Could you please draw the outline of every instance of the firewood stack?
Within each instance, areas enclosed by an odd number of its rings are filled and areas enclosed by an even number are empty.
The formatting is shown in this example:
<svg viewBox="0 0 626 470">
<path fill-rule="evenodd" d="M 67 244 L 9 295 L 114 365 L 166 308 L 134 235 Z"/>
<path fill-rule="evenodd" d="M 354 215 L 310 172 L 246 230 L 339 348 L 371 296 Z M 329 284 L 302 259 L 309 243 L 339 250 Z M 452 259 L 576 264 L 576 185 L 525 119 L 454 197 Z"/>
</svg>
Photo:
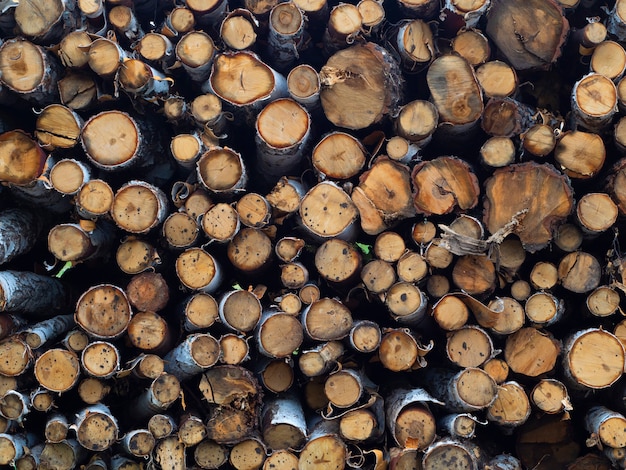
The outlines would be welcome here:
<svg viewBox="0 0 626 470">
<path fill-rule="evenodd" d="M 344 3 L 310 0 L 228 2 L 224 0 L 35 0 L 3 3 L 0 18 L 0 465 L 21 469 L 302 469 L 626 469 L 626 321 L 621 303 L 626 295 L 626 248 L 622 249 L 626 202 L 626 0 L 605 4 L 591 0 L 396 0 Z"/>
</svg>

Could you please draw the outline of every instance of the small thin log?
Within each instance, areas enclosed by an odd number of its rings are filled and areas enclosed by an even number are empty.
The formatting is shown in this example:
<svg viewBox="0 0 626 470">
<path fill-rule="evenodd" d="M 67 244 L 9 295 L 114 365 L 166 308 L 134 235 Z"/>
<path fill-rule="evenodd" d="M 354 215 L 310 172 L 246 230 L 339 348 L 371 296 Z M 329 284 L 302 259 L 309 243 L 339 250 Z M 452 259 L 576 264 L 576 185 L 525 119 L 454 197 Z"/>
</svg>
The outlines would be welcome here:
<svg viewBox="0 0 626 470">
<path fill-rule="evenodd" d="M 488 360 L 492 358 L 495 354 L 493 343 L 487 332 L 478 326 L 468 325 L 449 333 L 446 344 L 446 353 L 449 360 L 459 367 L 480 367 Z"/>
<path fill-rule="evenodd" d="M 220 266 L 212 255 L 200 248 L 189 248 L 182 253 L 176 260 L 176 273 L 179 279 L 184 286 L 192 290 L 210 293 L 215 291 L 221 283 L 222 279 L 222 272 Z"/>
<path fill-rule="evenodd" d="M 301 352 L 298 361 L 300 371 L 307 377 L 316 377 L 321 376 L 326 373 L 334 367 L 339 359 L 344 353 L 345 349 L 342 343 L 338 341 L 329 341 L 329 342 L 321 344 L 313 348 Z"/>
<path fill-rule="evenodd" d="M 121 356 L 117 347 L 111 343 L 104 341 L 91 342 L 81 353 L 81 364 L 84 371 L 90 376 L 102 379 L 108 379 L 113 377 L 120 369 L 120 360 Z"/>
<path fill-rule="evenodd" d="M 362 169 L 365 163 L 366 156 L 364 147 L 355 137 L 343 132 L 336 131 L 324 136 L 314 148 L 311 156 L 312 164 L 322 179 L 329 178 L 335 180 L 349 179 L 357 175 Z"/>
<path fill-rule="evenodd" d="M 148 429 L 135 429 L 125 434 L 121 441 L 121 445 L 125 452 L 134 457 L 143 458 L 148 458 L 150 455 L 156 443 L 155 438 Z"/>
<path fill-rule="evenodd" d="M 48 417 L 45 425 L 44 434 L 47 442 L 57 443 L 63 441 L 67 437 L 70 427 L 67 417 L 59 413 L 54 413 Z"/>
<path fill-rule="evenodd" d="M 516 93 L 518 85 L 518 79 L 514 68 L 504 62 L 495 60 L 489 61 L 483 64 L 476 69 L 476 77 L 481 87 L 486 98 L 502 98 L 514 95 Z"/>
<path fill-rule="evenodd" d="M 331 8 L 327 22 L 327 26 L 323 37 L 324 51 L 329 55 L 352 44 L 361 31 L 362 18 L 356 5 L 341 3 Z"/>
<path fill-rule="evenodd" d="M 82 221 L 77 224 L 71 223 L 55 225 L 48 233 L 48 249 L 53 256 L 57 259 L 64 262 L 71 261 L 75 263 L 96 259 L 105 260 L 109 257 L 114 234 L 114 230 L 113 225 L 103 220 L 99 222 Z"/>
<path fill-rule="evenodd" d="M 9 208 L 0 212 L 0 265 L 4 264 L 21 255 L 26 253 L 32 249 L 42 229 L 41 219 L 34 213 L 26 209 L 18 208 Z"/>
<path fill-rule="evenodd" d="M 435 418 L 430 408 L 433 404 L 443 404 L 428 394 L 425 390 L 418 388 L 412 389 L 396 389 L 388 396 L 385 402 L 387 426 L 397 444 L 403 447 L 410 447 L 422 451 L 432 444 L 436 437 L 436 423 Z"/>
<path fill-rule="evenodd" d="M 180 441 L 185 447 L 193 447 L 203 440 L 206 436 L 206 428 L 200 416 L 193 412 L 187 412 L 182 415 L 179 422 L 177 434 Z"/>
<path fill-rule="evenodd" d="M 75 198 L 75 206 L 78 214 L 82 217 L 89 220 L 96 219 L 108 215 L 113 203 L 114 197 L 113 191 L 108 183 L 99 179 L 91 179 L 83 184 Z"/>
<path fill-rule="evenodd" d="M 223 363 L 229 365 L 238 365 L 250 359 L 248 337 L 241 335 L 233 334 L 229 333 L 221 336 L 219 340 L 221 353 L 220 360 Z"/>
<path fill-rule="evenodd" d="M 164 35 L 173 40 L 177 40 L 181 36 L 188 32 L 192 31 L 196 23 L 193 13 L 190 9 L 184 6 L 177 6 L 170 11 L 166 16 L 163 23 L 160 28 L 159 32 Z"/>
<path fill-rule="evenodd" d="M 442 417 L 437 421 L 437 426 L 440 431 L 444 431 L 448 436 L 468 439 L 474 437 L 476 428 L 476 424 L 481 424 L 485 426 L 486 422 L 482 422 L 476 417 L 468 413 L 456 413 L 452 414 L 449 414 Z"/>
<path fill-rule="evenodd" d="M 161 259 L 155 247 L 145 240 L 133 237 L 128 237 L 122 241 L 116 252 L 116 262 L 119 268 L 125 273 L 133 275 L 141 273 L 147 270 L 156 268 L 161 263 Z"/>
<path fill-rule="evenodd" d="M 149 32 L 139 39 L 134 48 L 139 55 L 149 63 L 155 65 L 163 71 L 167 71 L 174 63 L 176 59 L 174 46 L 168 37 L 163 34 L 155 32 Z"/>
<path fill-rule="evenodd" d="M 265 460 L 268 449 L 262 440 L 255 436 L 241 441 L 234 445 L 231 450 L 229 457 L 229 462 L 235 470 L 244 470 L 250 468 L 261 468 Z"/>
<path fill-rule="evenodd" d="M 620 44 L 614 41 L 607 40 L 599 42 L 593 51 L 590 64 L 590 70 L 602 75 L 615 82 L 620 80 L 626 70 L 626 52 Z M 590 23 L 589 26 L 594 25 L 598 28 L 602 27 L 603 23 Z"/>
<path fill-rule="evenodd" d="M 431 161 L 420 163 L 413 168 L 411 179 L 416 190 L 413 201 L 415 208 L 419 213 L 428 214 L 445 214 L 457 209 L 465 210 L 475 207 L 478 203 L 478 197 L 479 191 L 477 178 L 467 163 L 455 157 L 439 157 Z"/>
<path fill-rule="evenodd" d="M 131 305 L 140 311 L 145 311 L 158 312 L 166 307 L 170 297 L 168 284 L 164 278 L 160 273 L 147 272 L 133 276 L 129 282 L 125 291 Z"/>
<path fill-rule="evenodd" d="M 581 251 L 566 254 L 559 263 L 558 270 L 559 281 L 566 290 L 577 293 L 584 293 L 592 291 L 600 284 L 601 268 L 599 263 L 596 257 L 588 253 Z"/>
<path fill-rule="evenodd" d="M 444 402 L 448 410 L 462 412 L 472 412 L 487 408 L 493 404 L 497 397 L 498 391 L 497 385 L 491 376 L 481 369 L 469 367 L 458 372 L 445 369 L 429 368 L 424 371 L 429 380 L 430 390 L 434 397 Z"/>
<path fill-rule="evenodd" d="M 328 298 L 321 298 L 305 308 L 301 316 L 301 321 L 304 327 L 304 331 L 308 337 L 317 341 L 333 341 L 341 339 L 348 335 L 353 324 L 353 320 L 351 312 L 345 305 L 336 299 Z"/>
<path fill-rule="evenodd" d="M 198 292 L 185 299 L 180 307 L 184 331 L 191 332 L 207 328 L 214 324 L 219 317 L 218 310 L 218 304 L 214 297 L 206 293 Z"/>
<path fill-rule="evenodd" d="M 175 250 L 188 248 L 196 244 L 199 238 L 200 232 L 200 227 L 196 219 L 184 212 L 174 212 L 165 219 L 162 226 L 163 237 L 167 243 L 169 247 Z"/>
<path fill-rule="evenodd" d="M 563 347 L 563 356 L 564 380 L 568 386 L 583 390 L 594 389 L 601 389 L 609 387 L 619 379 L 623 372 L 623 363 L 625 356 L 624 347 L 619 339 L 615 335 L 600 329 L 591 328 L 578 331 L 566 338 Z M 602 363 L 602 368 L 596 365 Z"/>
<path fill-rule="evenodd" d="M 301 452 L 299 457 L 298 468 L 301 470 L 313 470 L 319 468 L 319 461 L 323 459 L 325 465 L 329 468 L 344 468 L 347 456 L 347 446 L 339 436 L 338 423 L 336 421 L 323 421 L 316 427 L 312 429 L 308 440 Z"/>
<path fill-rule="evenodd" d="M 300 447 L 304 442 L 307 435 L 307 428 L 301 403 L 293 396 L 287 396 L 276 398 L 265 403 L 260 416 L 260 427 L 262 434 L 264 443 L 273 451 L 283 449 L 295 449 Z"/>
<path fill-rule="evenodd" d="M 124 291 L 120 288 L 111 284 L 100 284 L 90 288 L 80 296 L 75 312 L 75 320 L 78 325 L 91 336 L 100 339 L 114 339 L 120 337 L 126 330 L 132 314 L 131 307 Z"/>
<path fill-rule="evenodd" d="M 231 290 L 223 295 L 218 302 L 218 312 L 220 319 L 224 326 L 233 331 L 247 333 L 251 332 L 260 322 L 263 311 L 259 298 L 252 292 L 245 290 Z"/>
<path fill-rule="evenodd" d="M 64 334 L 75 326 L 73 315 L 69 314 L 70 315 L 59 315 L 35 324 L 27 328 L 25 332 L 26 333 L 25 340 L 31 349 L 36 349 Z"/>
<path fill-rule="evenodd" d="M 270 204 L 264 196 L 256 193 L 248 192 L 239 199 L 236 204 L 235 207 L 240 219 L 241 223 L 248 227 L 260 229 L 267 226 L 270 222 L 272 218 L 272 209 Z M 279 250 L 277 242 L 275 250 L 278 257 Z M 288 262 L 293 260 L 282 260 Z"/>
<path fill-rule="evenodd" d="M 214 59 L 210 77 L 203 88 L 204 93 L 211 91 L 224 101 L 230 105 L 236 115 L 243 116 L 245 122 L 254 122 L 260 110 L 268 103 L 278 98 L 287 96 L 287 86 L 285 78 L 262 61 L 256 54 L 245 51 L 227 52 L 217 55 Z M 233 86 L 234 82 L 238 86 Z"/>
<path fill-rule="evenodd" d="M 421 100 L 414 100 L 401 107 L 399 114 L 395 121 L 395 129 L 398 135 L 423 148 L 431 141 L 438 124 L 439 116 L 436 106 L 429 101 Z"/>
<path fill-rule="evenodd" d="M 512 371 L 531 377 L 536 377 L 550 371 L 554 368 L 561 349 L 560 345 L 549 333 L 532 328 L 521 328 L 507 338 L 504 353 L 505 359 Z"/>
<path fill-rule="evenodd" d="M 51 311 L 56 310 L 66 305 L 65 289 L 59 280 L 46 276 L 24 271 L 24 272 L 9 270 L 0 272 L 0 311 L 7 312 L 12 312 L 37 315 L 42 314 L 49 316 Z"/>
<path fill-rule="evenodd" d="M 40 146 L 24 132 L 20 130 L 6 132 L 0 135 L 0 181 L 18 185 L 27 185 L 32 183 L 42 175 L 45 167 L 47 156 Z"/>
<path fill-rule="evenodd" d="M 277 3 L 269 13 L 269 21 L 268 52 L 272 58 L 273 64 L 280 70 L 284 70 L 290 67 L 299 57 L 300 52 L 307 47 L 305 23 L 305 17 L 298 5 L 292 2 Z"/>
<path fill-rule="evenodd" d="M 576 122 L 585 128 L 594 131 L 600 131 L 608 125 L 617 111 L 617 90 L 612 80 L 598 73 L 590 73 L 577 81 L 574 85 L 571 96 L 571 106 Z"/>
<path fill-rule="evenodd" d="M 50 412 L 56 405 L 53 394 L 49 391 L 41 387 L 38 387 L 31 392 L 29 396 L 30 401 L 31 405 L 34 410 L 39 411 L 46 413 Z"/>
<path fill-rule="evenodd" d="M 377 294 L 381 294 L 387 291 L 396 281 L 396 275 L 395 271 L 390 263 L 379 259 L 380 260 L 374 260 L 366 264 L 361 270 L 360 275 L 365 287 L 371 292 Z"/>
<path fill-rule="evenodd" d="M 600 318 L 612 315 L 617 311 L 621 311 L 620 306 L 620 295 L 615 289 L 610 286 L 603 285 L 598 287 L 588 294 L 587 298 L 585 303 L 588 311 L 593 315 Z"/>
<path fill-rule="evenodd" d="M 309 234 L 319 241 L 324 241 L 331 237 L 346 240 L 352 240 L 356 235 L 356 223 L 358 214 L 357 209 L 350 198 L 338 185 L 327 181 L 318 184 L 308 191 L 300 203 L 299 214 L 303 225 Z"/>
<path fill-rule="evenodd" d="M 63 194 L 70 195 L 76 195 L 91 178 L 91 171 L 87 165 L 75 159 L 62 159 L 55 163 L 51 169 L 49 178 L 50 182 L 54 189 Z"/>
<path fill-rule="evenodd" d="M 223 0 L 191 0 L 185 4 L 192 11 L 198 23 L 202 25 L 215 25 L 220 22 L 228 10 L 228 2 Z"/>
<path fill-rule="evenodd" d="M 530 282 L 535 289 L 544 290 L 552 289 L 558 283 L 558 272 L 556 267 L 552 262 L 538 261 L 533 267 L 530 273 L 529 278 Z"/>
<path fill-rule="evenodd" d="M 320 96 L 321 84 L 318 72 L 311 66 L 307 64 L 299 64 L 292 68 L 287 77 L 287 84 L 290 97 L 304 107 L 310 113 L 318 111 L 321 105 L 320 100 Z"/>
<path fill-rule="evenodd" d="M 225 203 L 217 203 L 207 210 L 202 217 L 201 224 L 202 230 L 211 242 L 224 243 L 231 242 L 235 236 L 239 233 L 241 227 L 240 218 L 236 208 L 229 204 Z"/>
<path fill-rule="evenodd" d="M 55 58 L 52 54 L 41 47 L 23 38 L 12 38 L 4 42 L 0 47 L 0 66 L 3 71 L 0 80 L 4 86 L 15 92 L 28 101 L 40 106 L 52 103 L 58 100 L 58 91 L 56 84 L 59 74 L 59 65 Z"/>
<path fill-rule="evenodd" d="M 119 35 L 124 36 L 128 41 L 135 42 L 145 35 L 140 24 L 132 8 L 124 5 L 116 5 L 108 11 L 108 18 L 110 23 Z"/>
<path fill-rule="evenodd" d="M 481 31 L 473 29 L 463 29 L 459 31 L 452 41 L 452 50 L 464 58 L 475 68 L 485 63 L 489 58 L 491 54 L 491 49 L 487 38 Z M 485 1 L 481 8 L 485 8 L 490 3 Z M 466 18 L 469 13 L 475 13 L 476 11 L 466 13 Z"/>
<path fill-rule="evenodd" d="M 206 81 L 211 73 L 212 62 L 216 49 L 212 39 L 208 34 L 203 31 L 191 31 L 183 35 L 178 42 L 175 49 L 177 58 L 181 63 L 187 74 L 193 81 L 200 83 Z"/>
<path fill-rule="evenodd" d="M 404 371 L 414 369 L 419 369 L 425 366 L 426 362 L 423 357 L 432 347 L 432 343 L 428 346 L 422 345 L 411 331 L 407 329 L 385 329 L 383 334 L 378 351 L 378 355 L 383 367 L 394 372 Z"/>
<path fill-rule="evenodd" d="M 497 397 L 487 410 L 486 417 L 487 420 L 494 423 L 506 432 L 514 428 L 521 426 L 529 418 L 531 411 L 530 401 L 523 387 L 518 383 L 514 381 L 509 381 L 499 384 Z"/>
<path fill-rule="evenodd" d="M 161 439 L 169 436 L 176 432 L 177 428 L 177 423 L 170 415 L 158 413 L 151 416 L 148 422 L 147 427 L 151 434 L 157 439 Z"/>
<path fill-rule="evenodd" d="M 535 326 L 542 327 L 551 325 L 563 318 L 565 311 L 565 307 L 564 302 L 547 292 L 536 292 L 526 299 L 525 310 L 526 315 L 530 321 Z"/>
<path fill-rule="evenodd" d="M 259 26 L 259 22 L 253 14 L 248 10 L 241 8 L 236 8 L 225 17 L 220 26 L 220 37 L 229 48 L 235 50 L 239 50 L 252 49 L 256 43 Z"/>
<path fill-rule="evenodd" d="M 164 353 L 170 350 L 174 341 L 174 337 L 172 332 L 165 319 L 156 313 L 149 311 L 143 311 L 135 314 L 130 321 L 128 325 L 127 333 L 129 341 L 133 346 L 145 352 L 158 353 Z"/>
<path fill-rule="evenodd" d="M 107 78 L 113 77 L 125 59 L 129 58 L 130 54 L 126 51 L 116 42 L 107 38 L 99 37 L 91 43 L 88 54 L 89 56 L 88 66 L 98 75 Z"/>
<path fill-rule="evenodd" d="M 384 303 L 392 318 L 400 324 L 415 326 L 419 324 L 426 318 L 427 312 L 427 298 L 423 291 L 421 291 L 417 285 L 407 282 L 401 281 L 390 287 L 386 293 Z"/>
<path fill-rule="evenodd" d="M 605 161 L 606 151 L 603 141 L 598 134 L 580 131 L 568 131 L 562 135 L 555 148 L 554 155 L 556 162 L 562 167 L 565 174 L 572 178 L 581 179 L 587 179 L 596 175 L 601 169 Z"/>
<path fill-rule="evenodd" d="M 294 382 L 294 377 L 293 362 L 289 359 L 268 360 L 270 359 L 260 361 L 255 368 L 260 381 L 264 388 L 274 393 L 279 393 L 284 392 L 290 389 Z"/>
<path fill-rule="evenodd" d="M 127 59 L 122 64 L 117 71 L 115 78 L 115 83 L 125 92 L 133 97 L 150 102 L 156 102 L 157 99 L 165 97 L 169 95 L 170 80 L 161 72 L 138 59 Z"/>
<path fill-rule="evenodd" d="M 273 250 L 271 240 L 262 230 L 245 227 L 239 231 L 228 245 L 227 250 L 227 256 L 232 265 L 238 270 L 244 273 L 252 276 L 261 272 L 269 266 L 272 259 Z"/>
<path fill-rule="evenodd" d="M 600 405 L 590 407 L 585 416 L 585 428 L 592 435 L 586 440 L 587 447 L 600 446 L 607 446 L 613 448 L 621 448 L 625 446 L 626 436 L 625 428 L 626 419 L 623 415 L 604 406 Z"/>
<path fill-rule="evenodd" d="M 436 55 L 436 45 L 433 33 L 428 23 L 420 19 L 406 20 L 400 22 L 394 32 L 394 45 L 399 52 L 401 64 L 405 71 L 409 73 L 415 73 L 427 66 L 433 61 Z"/>
<path fill-rule="evenodd" d="M 301 346 L 304 337 L 302 325 L 297 318 L 292 315 L 278 311 L 272 311 L 270 310 L 263 313 L 255 332 L 255 337 L 258 347 L 260 353 L 271 358 L 287 358 Z"/>
<path fill-rule="evenodd" d="M 437 441 L 425 451 L 421 462 L 423 470 L 435 470 L 446 467 L 450 459 L 462 468 L 484 468 L 484 455 L 475 443 L 469 440 L 462 440 L 451 438 L 444 438 Z"/>
<path fill-rule="evenodd" d="M 264 178 L 277 178 L 283 175 L 292 173 L 298 169 L 310 138 L 311 119 L 305 108 L 290 98 L 283 98 L 272 101 L 257 116 L 255 128 L 255 140 L 257 147 L 257 169 Z"/>
<path fill-rule="evenodd" d="M 227 147 L 214 147 L 203 154 L 196 164 L 198 179 L 205 188 L 215 194 L 228 197 L 237 193 L 245 189 L 248 178 L 246 167 L 241 154 Z"/>
<path fill-rule="evenodd" d="M 76 431 L 78 441 L 80 445 L 89 450 L 96 451 L 101 451 L 110 448 L 118 438 L 119 431 L 117 421 L 110 411 L 108 407 L 102 404 L 97 404 L 83 409 L 77 414 L 75 422 L 72 426 Z"/>
<path fill-rule="evenodd" d="M 572 406 L 567 388 L 563 383 L 555 379 L 541 379 L 534 387 L 530 393 L 530 398 L 533 404 L 541 411 L 548 414 L 555 414 L 572 411 Z"/>
<path fill-rule="evenodd" d="M 77 391 L 78 395 L 83 402 L 89 405 L 99 404 L 111 391 L 111 386 L 104 381 L 93 377 L 87 377 L 78 383 Z"/>
<path fill-rule="evenodd" d="M 147 422 L 154 416 L 164 413 L 178 399 L 181 394 L 181 386 L 179 380 L 173 375 L 168 373 L 164 373 L 152 381 L 149 387 L 130 403 L 129 412 L 137 419 L 143 420 Z M 163 420 L 160 420 L 160 426 L 153 422 L 153 426 L 159 429 L 163 430 Z M 168 432 L 175 432 L 173 427 L 168 425 L 166 427 Z M 162 431 L 161 437 L 165 437 L 166 432 Z"/>
<path fill-rule="evenodd" d="M 273 452 L 266 458 L 262 468 L 262 470 L 268 470 L 284 468 L 297 468 L 298 464 L 298 456 L 294 453 L 288 450 L 282 449 Z"/>
<path fill-rule="evenodd" d="M 153 452 L 153 457 L 156 463 L 162 468 L 167 468 L 173 470 L 183 470 L 187 469 L 185 448 L 184 444 L 180 442 L 177 436 L 169 436 L 157 442 Z"/>
<path fill-rule="evenodd" d="M 220 353 L 219 341 L 209 334 L 205 333 L 189 334 L 184 340 L 164 357 L 165 367 L 165 372 L 172 375 L 181 381 L 188 379 L 215 365 L 219 359 Z"/>
<path fill-rule="evenodd" d="M 342 286 L 348 286 L 354 284 L 354 280 L 358 277 L 362 263 L 362 258 L 359 252 L 350 244 L 338 238 L 333 238 L 326 241 L 316 250 L 314 263 L 318 273 L 325 279 L 335 285 Z"/>
</svg>

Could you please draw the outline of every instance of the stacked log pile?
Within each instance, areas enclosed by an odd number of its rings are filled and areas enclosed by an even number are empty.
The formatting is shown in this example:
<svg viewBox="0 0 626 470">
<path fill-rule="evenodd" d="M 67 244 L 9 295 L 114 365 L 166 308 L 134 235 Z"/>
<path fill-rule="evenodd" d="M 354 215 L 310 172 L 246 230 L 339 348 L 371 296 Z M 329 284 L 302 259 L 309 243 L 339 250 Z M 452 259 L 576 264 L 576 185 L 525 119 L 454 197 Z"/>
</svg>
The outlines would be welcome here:
<svg viewBox="0 0 626 470">
<path fill-rule="evenodd" d="M 621 227 L 626 214 L 626 0 L 604 5 L 592 0 L 456 0 L 267 1 L 185 0 L 35 0 L 1 2 L 0 26 L 0 465 L 21 469 L 386 469 L 626 469 L 626 324 L 622 302 L 626 293 L 626 258 Z"/>
</svg>

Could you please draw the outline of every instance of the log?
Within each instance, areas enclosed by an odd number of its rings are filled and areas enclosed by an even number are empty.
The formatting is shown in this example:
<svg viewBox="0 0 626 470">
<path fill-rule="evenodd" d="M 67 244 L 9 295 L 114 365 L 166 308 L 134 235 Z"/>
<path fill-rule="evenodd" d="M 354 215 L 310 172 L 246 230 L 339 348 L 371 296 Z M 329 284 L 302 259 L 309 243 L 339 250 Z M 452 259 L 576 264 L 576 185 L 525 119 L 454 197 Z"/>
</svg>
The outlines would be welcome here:
<svg viewBox="0 0 626 470">
<path fill-rule="evenodd" d="M 23 38 L 19 37 L 6 40 L 0 47 L 0 66 L 4 71 L 0 80 L 4 86 L 36 105 L 40 106 L 54 103 L 58 98 L 58 91 L 56 87 L 56 83 L 60 70 L 59 64 L 51 54 L 41 47 Z"/>
<path fill-rule="evenodd" d="M 344 132 L 334 132 L 324 136 L 316 145 L 312 151 L 311 159 L 314 167 L 321 179 L 343 180 L 351 178 L 357 175 L 362 169 L 365 163 L 366 156 L 364 147 L 356 138 Z"/>
<path fill-rule="evenodd" d="M 218 314 L 220 319 L 224 326 L 232 331 L 246 333 L 251 332 L 260 322 L 263 312 L 262 306 L 258 297 L 252 292 L 245 290 L 231 290 L 223 295 L 220 299 L 218 305 Z"/>
<path fill-rule="evenodd" d="M 561 49 L 569 31 L 569 24 L 557 3 L 550 0 L 539 0 L 528 3 L 523 3 L 518 1 L 509 3 L 501 2 L 494 2 L 487 15 L 487 22 L 486 33 L 506 57 L 516 70 L 539 69 L 546 69 L 558 59 L 561 54 Z M 550 25 L 547 29 L 538 32 L 537 25 Z"/>
<path fill-rule="evenodd" d="M 90 336 L 101 339 L 114 339 L 119 337 L 126 331 L 132 315 L 132 310 L 125 293 L 122 289 L 111 284 L 102 284 L 93 287 L 84 292 L 78 300 L 74 316 L 76 323 Z"/>
<path fill-rule="evenodd" d="M 219 358 L 220 353 L 219 342 L 209 334 L 205 333 L 194 333 L 187 336 L 184 341 L 171 350 L 164 358 L 165 368 L 165 372 L 175 377 L 181 381 L 188 379 L 215 365 Z"/>
<path fill-rule="evenodd" d="M 616 82 L 621 79 L 626 69 L 626 52 L 620 44 L 614 41 L 607 40 L 603 40 L 598 42 L 592 53 L 590 65 L 590 70 Z M 590 23 L 598 28 L 603 25 L 601 23 Z"/>
<path fill-rule="evenodd" d="M 567 217 L 573 208 L 572 192 L 567 179 L 551 166 L 528 163 L 509 166 L 506 170 L 498 170 L 485 182 L 485 210 L 483 220 L 488 230 L 493 234 L 509 223 L 514 223 L 514 233 L 518 235 L 526 251 L 534 252 L 543 247 L 552 239 L 553 227 L 557 225 Z M 503 190 L 510 194 L 516 194 L 515 201 L 509 200 L 503 205 L 498 195 Z M 542 201 L 550 201 L 549 205 Z M 527 204 L 528 199 L 531 203 Z"/>
<path fill-rule="evenodd" d="M 42 228 L 41 220 L 35 213 L 25 209 L 12 208 L 0 211 L 0 265 L 7 263 L 16 257 L 26 253 L 34 247 Z"/>
<path fill-rule="evenodd" d="M 220 26 L 220 37 L 230 49 L 237 51 L 238 50 L 252 49 L 255 44 L 257 37 L 257 32 L 259 28 L 259 23 L 255 16 L 250 11 L 243 8 L 237 8 L 226 15 Z"/>
<path fill-rule="evenodd" d="M 609 387 L 619 379 L 623 372 L 624 347 L 617 337 L 610 333 L 599 329 L 591 328 L 578 331 L 568 337 L 565 341 L 563 347 L 564 354 L 562 361 L 564 369 L 564 378 L 568 386 L 572 386 L 576 389 L 600 389 Z M 602 367 L 597 367 L 596 364 L 602 364 Z"/>
<path fill-rule="evenodd" d="M 505 359 L 512 371 L 531 377 L 536 377 L 550 371 L 554 368 L 561 349 L 559 344 L 549 333 L 531 328 L 521 328 L 507 338 L 504 353 Z"/>
<path fill-rule="evenodd" d="M 445 55 L 436 59 L 428 69 L 426 78 L 432 99 L 438 111 L 440 123 L 450 135 L 457 135 L 469 132 L 474 128 L 483 111 L 482 93 L 474 72 L 471 66 L 464 58 L 454 55 Z"/>
<path fill-rule="evenodd" d="M 531 392 L 529 397 L 534 405 L 541 411 L 548 414 L 555 414 L 572 411 L 572 406 L 567 388 L 563 383 L 555 379 L 541 379 L 534 387 Z"/>
<path fill-rule="evenodd" d="M 331 56 L 320 72 L 320 78 L 322 85 L 320 96 L 324 113 L 330 122 L 338 126 L 350 129 L 362 129 L 378 122 L 386 115 L 395 113 L 401 94 L 401 82 L 399 68 L 386 50 L 373 43 L 353 46 L 338 52 Z"/>
</svg>

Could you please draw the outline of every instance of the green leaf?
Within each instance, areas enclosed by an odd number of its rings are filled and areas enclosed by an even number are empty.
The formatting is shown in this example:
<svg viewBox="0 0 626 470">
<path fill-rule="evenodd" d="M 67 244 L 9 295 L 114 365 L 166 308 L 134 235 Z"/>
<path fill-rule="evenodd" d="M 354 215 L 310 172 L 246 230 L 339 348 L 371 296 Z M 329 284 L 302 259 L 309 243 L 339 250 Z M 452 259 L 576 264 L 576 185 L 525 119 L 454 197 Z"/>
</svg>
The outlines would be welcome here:
<svg viewBox="0 0 626 470">
<path fill-rule="evenodd" d="M 355 244 L 360 250 L 363 254 L 368 255 L 370 254 L 372 249 L 372 245 L 370 245 L 358 242 L 355 242 Z"/>
<path fill-rule="evenodd" d="M 67 261 L 59 271 L 59 272 L 52 276 L 56 278 L 61 278 L 65 273 L 67 271 L 73 267 L 74 265 L 75 264 L 71 261 Z"/>
</svg>

